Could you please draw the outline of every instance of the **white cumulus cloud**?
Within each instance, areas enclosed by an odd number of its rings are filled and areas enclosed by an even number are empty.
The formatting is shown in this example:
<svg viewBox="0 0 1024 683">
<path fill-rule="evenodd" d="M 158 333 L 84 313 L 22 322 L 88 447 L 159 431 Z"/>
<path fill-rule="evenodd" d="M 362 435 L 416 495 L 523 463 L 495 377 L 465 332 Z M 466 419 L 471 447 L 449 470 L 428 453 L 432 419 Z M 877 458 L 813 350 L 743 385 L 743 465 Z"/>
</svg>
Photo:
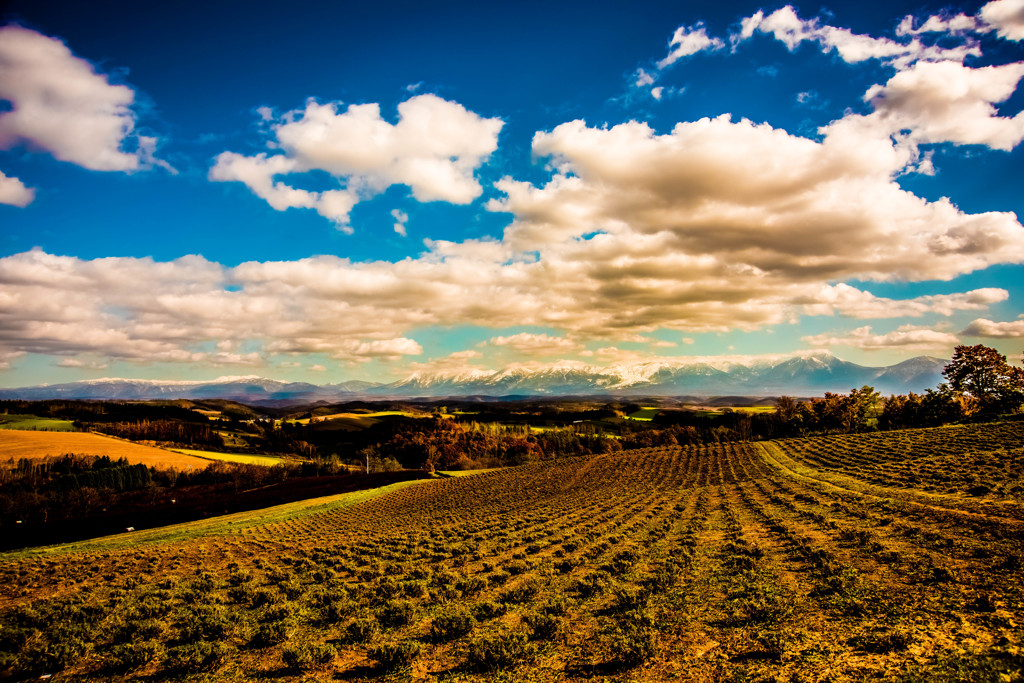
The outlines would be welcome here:
<svg viewBox="0 0 1024 683">
<path fill-rule="evenodd" d="M 998 322 L 993 321 L 982 318 L 976 319 L 969 324 L 960 334 L 968 336 L 991 338 L 1024 338 L 1024 315 L 1022 318 L 1016 321 Z"/>
<path fill-rule="evenodd" d="M 620 288 L 645 279 L 723 281 L 712 289 L 724 294 L 731 284 L 743 281 L 754 290 L 778 277 L 790 284 L 803 279 L 946 279 L 1002 261 L 1017 263 L 1024 259 L 1020 225 L 1012 213 L 964 214 L 947 200 L 928 202 L 900 188 L 892 179 L 906 164 L 910 156 L 887 139 L 871 140 L 846 126 L 832 128 L 821 142 L 799 137 L 767 125 L 721 117 L 677 124 L 670 134 L 658 135 L 644 123 L 631 122 L 610 128 L 591 128 L 579 120 L 534 136 L 534 152 L 551 158 L 559 173 L 543 187 L 506 179 L 497 184 L 507 197 L 489 206 L 516 216 L 505 237 L 513 247 L 529 251 L 559 242 L 592 272 L 602 272 Z M 616 259 L 605 257 L 601 245 L 614 243 L 620 250 Z M 597 231 L 605 234 L 585 241 L 579 238 Z"/>
<path fill-rule="evenodd" d="M 924 295 L 910 299 L 896 300 L 877 296 L 844 283 L 825 285 L 810 298 L 814 302 L 803 309 L 808 315 L 831 315 L 838 313 L 847 317 L 863 319 L 874 319 L 918 317 L 928 314 L 951 316 L 957 311 L 986 309 L 991 305 L 1009 299 L 1009 291 L 999 288 L 985 288 L 948 295 Z"/>
<path fill-rule="evenodd" d="M 140 154 L 122 149 L 134 131 L 136 116 L 132 109 L 135 93 L 129 86 L 110 83 L 107 77 L 98 73 L 89 62 L 74 55 L 62 41 L 16 25 L 0 27 L 0 99 L 10 103 L 10 110 L 0 112 L 0 149 L 9 149 L 18 144 L 47 151 L 57 158 L 92 170 L 109 171 L 132 171 L 141 167 Z"/>
<path fill-rule="evenodd" d="M 676 29 L 669 43 L 670 53 L 657 63 L 658 69 L 664 69 L 684 57 L 704 51 L 718 50 L 726 46 L 720 38 L 709 36 L 702 21 L 692 26 L 681 26 Z"/>
<path fill-rule="evenodd" d="M 889 135 L 907 131 L 912 140 L 928 143 L 946 142 L 985 145 L 994 149 L 1011 150 L 1024 139 L 1024 112 L 1012 117 L 999 116 L 995 105 L 1011 98 L 1024 74 L 1024 62 L 975 68 L 948 62 L 921 62 L 896 74 L 884 85 L 873 86 L 864 96 L 876 110 L 870 117 Z"/>
<path fill-rule="evenodd" d="M 938 33 L 961 34 L 981 30 L 983 26 L 976 17 L 960 13 L 955 15 L 947 14 L 932 15 L 916 26 L 918 22 L 913 15 L 907 15 L 901 22 L 896 31 L 897 35 L 917 35 L 929 33 Z"/>
<path fill-rule="evenodd" d="M 758 32 L 769 34 L 783 43 L 792 51 L 805 42 L 816 42 L 824 52 L 836 52 L 840 58 L 849 63 L 857 63 L 872 59 L 880 60 L 898 67 L 905 67 L 919 60 L 952 60 L 961 62 L 968 56 L 977 56 L 981 54 L 976 41 L 967 41 L 955 46 L 927 45 L 915 36 L 906 42 L 854 33 L 848 29 L 825 24 L 817 18 L 803 20 L 790 4 L 765 16 L 762 10 L 742 20 L 740 32 L 730 37 L 734 47 Z M 898 33 L 903 36 L 921 32 L 914 31 L 912 21 L 904 20 Z"/>
<path fill-rule="evenodd" d="M 1001 37 L 1014 41 L 1024 40 L 1024 0 L 995 0 L 988 3 L 981 8 L 980 17 Z"/>
<path fill-rule="evenodd" d="M 653 75 L 649 73 L 642 68 L 641 68 L 636 71 L 635 77 L 634 86 L 640 88 L 655 84 L 655 79 Z"/>
<path fill-rule="evenodd" d="M 394 231 L 398 234 L 404 237 L 407 235 L 406 225 L 409 219 L 408 214 L 398 209 L 393 209 L 391 214 L 395 221 L 394 226 Z"/>
<path fill-rule="evenodd" d="M 814 346 L 823 347 L 845 346 L 867 350 L 879 350 L 896 348 L 906 350 L 950 349 L 960 343 L 956 335 L 921 326 L 905 325 L 894 331 L 883 334 L 874 334 L 870 326 L 860 327 L 844 336 L 835 336 L 827 334 L 802 337 L 804 341 Z"/>
<path fill-rule="evenodd" d="M 210 172 L 210 180 L 242 182 L 277 210 L 289 208 L 312 208 L 341 226 L 347 226 L 353 204 L 395 185 L 407 185 L 418 202 L 444 201 L 456 204 L 469 204 L 483 192 L 473 173 L 497 149 L 497 139 L 504 122 L 496 118 L 483 118 L 459 105 L 431 94 L 417 95 L 398 105 L 398 123 L 392 124 L 382 118 L 379 104 L 351 105 L 342 112 L 339 103 L 308 102 L 304 110 L 291 111 L 272 126 L 276 138 L 272 144 L 283 153 L 248 157 L 230 152 L 220 154 Z M 297 189 L 275 178 L 317 170 L 329 173 L 339 181 L 339 189 L 318 193 Z"/>
<path fill-rule="evenodd" d="M 0 204 L 5 204 L 20 207 L 24 207 L 30 204 L 35 198 L 35 193 L 34 189 L 26 187 L 18 178 L 7 176 L 0 170 Z"/>
<path fill-rule="evenodd" d="M 509 347 L 522 354 L 544 356 L 577 352 L 583 348 L 581 344 L 570 339 L 544 334 L 524 333 L 508 336 L 498 336 L 490 339 L 489 344 L 496 346 Z"/>
</svg>

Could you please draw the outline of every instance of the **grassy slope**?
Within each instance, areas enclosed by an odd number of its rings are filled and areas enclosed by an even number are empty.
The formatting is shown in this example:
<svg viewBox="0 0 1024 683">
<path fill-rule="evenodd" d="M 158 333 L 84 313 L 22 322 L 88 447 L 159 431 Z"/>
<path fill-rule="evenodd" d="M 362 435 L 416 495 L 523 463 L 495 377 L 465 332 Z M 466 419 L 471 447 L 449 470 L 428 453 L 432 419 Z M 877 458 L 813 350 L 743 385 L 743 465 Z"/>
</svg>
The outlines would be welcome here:
<svg viewBox="0 0 1024 683">
<path fill-rule="evenodd" d="M 66 432 L 75 431 L 72 420 L 42 417 L 30 415 L 5 414 L 0 416 L 0 429 L 26 430 L 37 431 L 55 431 Z"/>
<path fill-rule="evenodd" d="M 627 418 L 632 420 L 645 421 L 651 421 L 657 414 L 660 410 L 660 408 L 654 407 L 643 407 L 637 411 L 628 415 Z"/>
<path fill-rule="evenodd" d="M 30 558 L 53 558 L 81 552 L 108 552 L 114 550 L 158 544 L 166 544 L 219 535 L 238 534 L 248 528 L 292 520 L 339 510 L 414 484 L 430 483 L 428 479 L 401 482 L 378 488 L 294 502 L 263 509 L 243 512 L 153 529 L 114 535 L 85 541 L 0 553 L 0 562 Z"/>
</svg>

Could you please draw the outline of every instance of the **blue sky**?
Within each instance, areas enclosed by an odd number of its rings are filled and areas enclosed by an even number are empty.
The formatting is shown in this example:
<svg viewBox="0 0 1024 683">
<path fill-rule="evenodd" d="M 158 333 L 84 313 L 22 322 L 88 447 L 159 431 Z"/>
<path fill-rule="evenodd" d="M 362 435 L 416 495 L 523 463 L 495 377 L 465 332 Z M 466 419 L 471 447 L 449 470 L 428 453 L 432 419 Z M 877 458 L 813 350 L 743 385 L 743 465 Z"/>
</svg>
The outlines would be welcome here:
<svg viewBox="0 0 1024 683">
<path fill-rule="evenodd" d="M 965 4 L 555 3 L 289 3 L 102 4 L 14 0 L 3 5 L 0 63 L 0 386 L 17 386 L 109 376 L 192 379 L 249 374 L 326 383 L 354 379 L 389 381 L 414 372 L 458 372 L 564 363 L 604 365 L 662 357 L 785 354 L 827 349 L 845 359 L 877 366 L 924 354 L 948 357 L 956 344 L 987 343 L 1018 361 L 1022 345 L 1024 109 L 1024 1 Z"/>
</svg>

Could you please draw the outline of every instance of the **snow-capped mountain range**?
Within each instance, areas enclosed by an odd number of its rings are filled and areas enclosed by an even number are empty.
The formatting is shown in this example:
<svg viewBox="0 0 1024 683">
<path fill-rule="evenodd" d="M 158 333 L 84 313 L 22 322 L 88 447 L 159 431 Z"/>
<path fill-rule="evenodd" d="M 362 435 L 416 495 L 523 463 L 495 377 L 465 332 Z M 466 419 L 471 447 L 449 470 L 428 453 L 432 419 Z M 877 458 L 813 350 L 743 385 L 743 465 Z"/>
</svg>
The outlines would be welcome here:
<svg viewBox="0 0 1024 683">
<path fill-rule="evenodd" d="M 0 389 L 0 399 L 79 399 L 134 400 L 185 398 L 190 399 L 224 398 L 245 402 L 342 400 L 366 398 L 557 396 L 619 395 L 624 396 L 816 396 L 828 391 L 847 393 L 851 388 L 871 385 L 884 394 L 918 392 L 938 386 L 946 360 L 922 355 L 888 367 L 870 367 L 844 361 L 827 352 L 790 356 L 743 358 L 666 358 L 598 367 L 569 360 L 537 367 L 515 367 L 494 371 L 479 369 L 430 373 L 418 372 L 396 382 L 381 384 L 359 381 L 322 385 L 299 382 L 285 382 L 256 376 L 224 377 L 208 381 L 169 381 L 108 378 L 42 386 Z"/>
</svg>

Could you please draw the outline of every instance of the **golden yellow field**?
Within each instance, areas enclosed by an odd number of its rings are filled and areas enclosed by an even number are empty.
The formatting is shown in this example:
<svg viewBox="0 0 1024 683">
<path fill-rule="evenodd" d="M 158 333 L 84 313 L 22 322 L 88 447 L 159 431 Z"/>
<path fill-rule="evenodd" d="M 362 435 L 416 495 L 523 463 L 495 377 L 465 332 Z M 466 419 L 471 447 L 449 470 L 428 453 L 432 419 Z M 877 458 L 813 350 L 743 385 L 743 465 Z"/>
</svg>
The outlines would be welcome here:
<svg viewBox="0 0 1024 683">
<path fill-rule="evenodd" d="M 417 412 L 397 410 L 388 410 L 386 411 L 344 412 L 313 416 L 313 423 L 340 420 L 347 420 L 365 427 L 379 422 L 376 418 L 393 416 L 414 417 L 412 418 L 425 417 L 429 417 L 430 413 Z M 300 424 L 310 424 L 310 418 L 295 419 L 294 422 Z"/>
<path fill-rule="evenodd" d="M 267 466 L 272 466 L 277 465 L 283 462 L 282 458 L 274 456 L 232 453 L 178 448 L 174 448 L 174 452 L 196 457 L 208 461 L 220 461 L 239 464 L 249 464 Z"/>
<path fill-rule="evenodd" d="M 21 458 L 41 458 L 66 454 L 108 456 L 112 458 L 126 458 L 130 463 L 184 470 L 192 468 L 204 469 L 210 461 L 163 449 L 133 443 L 93 433 L 79 432 L 45 432 L 18 430 L 0 430 L 0 463 Z"/>
</svg>

